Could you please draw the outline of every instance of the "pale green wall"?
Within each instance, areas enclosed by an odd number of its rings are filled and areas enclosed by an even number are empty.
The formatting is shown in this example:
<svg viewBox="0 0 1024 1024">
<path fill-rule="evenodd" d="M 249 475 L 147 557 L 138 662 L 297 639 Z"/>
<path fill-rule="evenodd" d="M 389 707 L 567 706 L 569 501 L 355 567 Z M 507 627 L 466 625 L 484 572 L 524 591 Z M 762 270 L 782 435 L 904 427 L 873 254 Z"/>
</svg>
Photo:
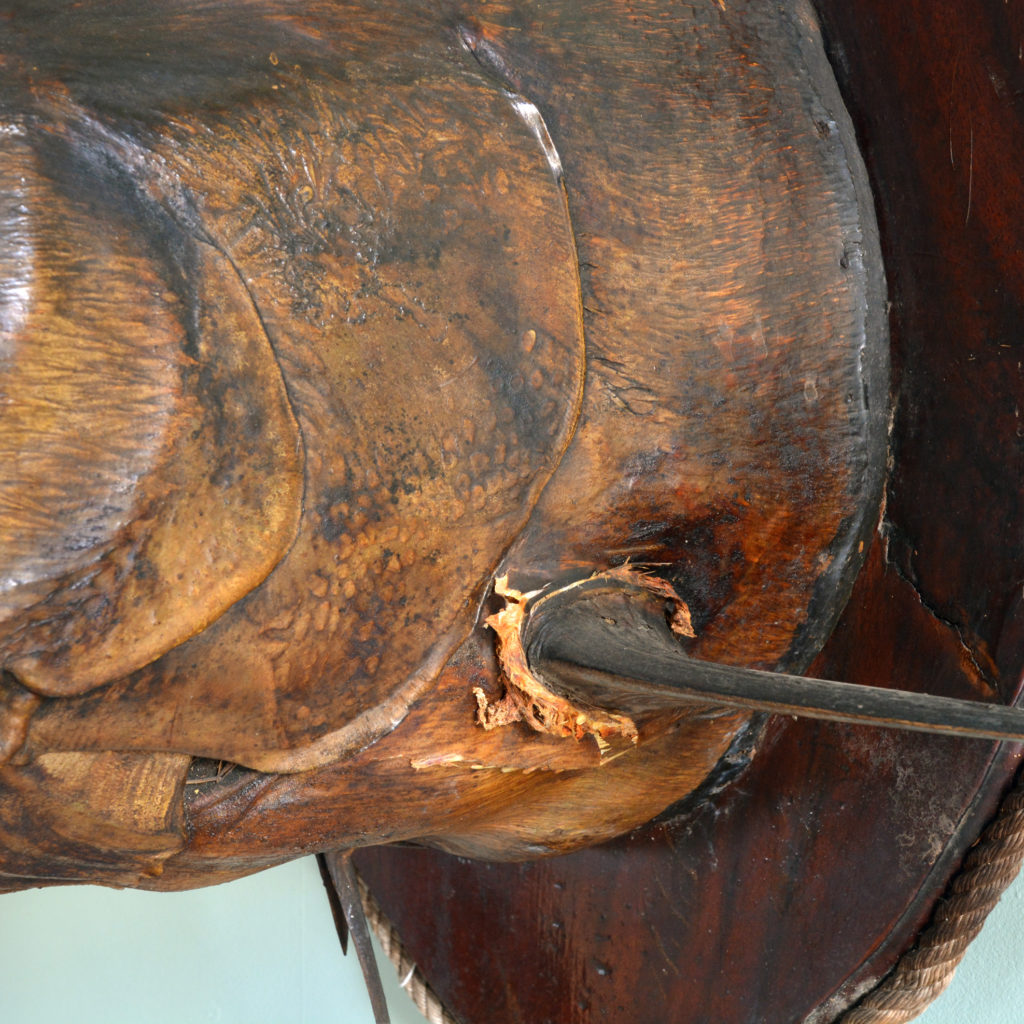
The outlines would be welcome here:
<svg viewBox="0 0 1024 1024">
<path fill-rule="evenodd" d="M 987 920 L 981 935 L 970 947 L 950 987 L 918 1020 L 917 1024 L 1022 1024 L 1024 1020 L 1024 876 L 1019 876 Z"/>
<path fill-rule="evenodd" d="M 39 890 L 0 897 L 0 1021 L 10 1024 L 373 1024 L 354 956 L 341 958 L 315 861 L 307 859 L 229 885 L 173 895 L 113 891 L 90 887 Z M 1020 1024 L 1024 1019 L 1024 882 L 1017 880 L 971 949 L 950 990 L 919 1019 L 919 1024 Z M 422 1019 L 398 988 L 389 964 L 382 962 L 394 1024 L 424 1024 Z"/>
<path fill-rule="evenodd" d="M 96 887 L 54 888 L 0 896 L 0 1022 L 10 1024 L 372 1024 L 372 1016 L 354 953 L 343 959 L 316 863 L 311 857 L 231 884 L 191 892 L 168 894 L 109 890 Z M 398 985 L 389 962 L 380 957 L 394 1024 L 423 1024 L 423 1020 Z"/>
</svg>

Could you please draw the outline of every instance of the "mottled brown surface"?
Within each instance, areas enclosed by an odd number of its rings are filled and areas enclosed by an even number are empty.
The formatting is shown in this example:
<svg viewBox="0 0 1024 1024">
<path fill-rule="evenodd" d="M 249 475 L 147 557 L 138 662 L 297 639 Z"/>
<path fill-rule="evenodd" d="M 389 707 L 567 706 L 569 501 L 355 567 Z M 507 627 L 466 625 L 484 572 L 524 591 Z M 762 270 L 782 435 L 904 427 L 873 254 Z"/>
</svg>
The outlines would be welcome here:
<svg viewBox="0 0 1024 1024">
<path fill-rule="evenodd" d="M 171 208 L 183 229 L 205 234 L 201 257 L 226 261 L 241 280 L 287 382 L 306 457 L 302 525 L 279 570 L 239 609 L 194 640 L 110 692 L 48 706 L 37 712 L 29 742 L 41 746 L 186 750 L 270 770 L 296 770 L 324 764 L 388 731 L 472 624 L 478 599 L 504 547 L 520 528 L 575 422 L 582 377 L 582 343 L 575 253 L 563 196 L 538 143 L 506 98 L 470 67 L 451 67 L 442 38 L 432 50 L 364 66 L 340 64 L 347 82 L 315 69 L 277 68 L 273 95 L 195 118 L 184 113 L 124 147 L 145 170 L 140 188 Z"/>
<path fill-rule="evenodd" d="M 161 5 L 17 4 L 0 23 L 2 130 L 2 211 L 24 240 L 0 250 L 6 319 L 25 306 L 35 319 L 16 323 L 18 358 L 66 306 L 84 325 L 117 319 L 105 299 L 125 277 L 153 283 L 143 297 L 126 292 L 127 382 L 75 364 L 106 392 L 130 456 L 123 490 L 95 444 L 55 475 L 49 517 L 111 505 L 95 547 L 117 552 L 124 535 L 167 541 L 143 514 L 152 492 L 185 561 L 237 596 L 222 609 L 141 562 L 112 577 L 108 640 L 123 668 L 105 676 L 92 633 L 48 647 L 43 630 L 24 659 L 21 605 L 5 638 L 1 824 L 9 886 L 73 877 L 169 889 L 213 882 L 313 850 L 414 838 L 461 852 L 509 859 L 558 852 L 619 835 L 747 759 L 759 732 L 745 712 L 664 710 L 643 723 L 637 745 L 604 765 L 594 743 L 477 726 L 473 686 L 500 697 L 492 637 L 484 627 L 495 574 L 524 587 L 632 562 L 654 563 L 693 610 L 693 652 L 725 661 L 803 669 L 833 626 L 877 519 L 888 408 L 882 277 L 863 171 L 807 10 L 738 5 L 499 3 L 437 9 L 394 3 L 218 2 L 202 9 L 169 0 Z M 22 178 L 72 212 L 75 275 L 33 277 L 59 232 Z M 189 489 L 235 485 L 251 502 L 244 516 L 215 496 L 216 530 L 197 529 L 187 515 Z M 101 799 L 81 790 L 91 770 L 99 793 L 132 793 L 116 821 L 138 824 L 135 843 L 106 829 Z M 138 586 L 169 592 L 171 604 L 139 643 L 122 624 L 151 611 Z M 163 434 L 131 433 L 152 390 Z M 103 410 L 68 421 L 53 446 L 68 446 Z M 42 602 L 65 565 L 56 557 L 36 573 Z M 269 420 L 267 374 L 283 385 L 278 429 Z M 147 784 L 158 815 L 132 817 Z M 46 523 L 21 546 L 35 558 Z M 182 418 L 189 400 L 213 419 Z M 16 508 L 1 527 L 23 529 Z"/>
<path fill-rule="evenodd" d="M 821 67 L 806 66 L 816 47 L 813 22 L 801 23 L 802 9 L 707 3 L 672 9 L 655 2 L 588 4 L 585 19 L 574 4 L 496 2 L 463 11 L 467 37 L 481 63 L 539 104 L 563 158 L 582 271 L 588 362 L 587 389 L 579 427 L 562 467 L 505 565 L 532 580 L 594 565 L 594 557 L 663 562 L 694 614 L 700 657 L 760 665 L 803 664 L 827 634 L 833 615 L 807 614 L 816 592 L 823 604 L 837 610 L 872 517 L 864 512 L 878 479 L 869 462 L 886 402 L 887 379 L 882 371 L 881 269 L 875 260 L 870 214 L 858 205 L 859 163 Z"/>
<path fill-rule="evenodd" d="M 906 949 L 1019 763 L 1018 750 L 847 727 L 775 722 L 751 767 L 721 794 L 610 845 L 535 865 L 479 866 L 424 851 L 362 851 L 359 864 L 441 998 L 466 1022 L 712 1021 L 718 1024 L 833 1020 Z M 1019 333 L 1024 297 L 1016 232 L 1022 143 L 1020 10 L 998 2 L 885 4 L 820 1 L 827 46 L 858 129 L 877 197 L 890 290 L 896 401 L 891 469 L 882 534 L 814 675 L 968 697 L 1012 699 L 1019 691 L 1024 655 L 1020 584 L 1024 571 L 1020 524 Z M 512 923 L 498 935 L 494 920 Z"/>
<path fill-rule="evenodd" d="M 694 110 L 669 92 L 660 111 L 605 96 L 594 84 L 594 103 L 615 103 L 618 123 L 582 103 L 576 79 L 594 73 L 582 67 L 556 80 L 553 65 L 580 59 L 565 50 L 547 54 L 550 77 L 543 99 L 510 73 L 505 79 L 539 103 L 566 168 L 566 189 L 582 253 L 589 381 L 581 422 L 564 463 L 547 489 L 527 533 L 502 564 L 524 585 L 559 574 L 600 567 L 630 557 L 672 562 L 680 590 L 697 610 L 701 647 L 749 642 L 753 661 L 766 651 L 797 664 L 837 610 L 852 545 L 873 519 L 868 499 L 873 478 L 864 472 L 870 417 L 839 382 L 859 378 L 863 319 L 841 296 L 864 269 L 831 255 L 844 231 L 858 229 L 855 211 L 796 189 L 770 211 L 795 232 L 777 245 L 818 244 L 823 255 L 807 269 L 818 287 L 833 287 L 846 333 L 829 324 L 830 307 L 800 303 L 800 290 L 814 287 L 789 264 L 776 266 L 779 302 L 764 280 L 765 231 L 754 197 L 764 191 L 731 159 L 699 173 L 671 160 L 718 123 L 713 111 Z M 515 766 L 582 767 L 581 751 L 557 750 L 542 738 L 507 732 L 483 738 L 468 728 L 467 682 L 494 688 L 490 640 L 474 635 L 403 726 L 372 749 L 324 773 L 306 810 L 295 805 L 305 779 L 253 779 L 219 803 L 215 796 L 195 804 L 196 857 L 243 856 L 249 819 L 309 850 L 321 841 L 335 806 L 350 836 L 415 837 L 427 793 L 436 823 L 426 834 L 452 849 L 499 856 L 549 853 L 583 837 L 611 836 L 634 814 L 654 809 L 691 788 L 736 735 L 736 716 L 687 726 L 672 748 L 663 744 L 594 774 L 510 778 Z M 731 243 L 742 259 L 737 267 L 714 255 L 722 246 L 694 206 L 691 190 L 707 177 L 751 218 Z M 773 353 L 748 335 L 723 348 L 721 321 L 739 301 L 770 326 L 815 338 L 823 315 L 830 344 L 783 344 Z M 773 573 L 780 579 L 768 602 L 759 586 L 761 616 L 738 633 L 730 625 L 730 580 Z M 775 448 L 749 439 L 751 409 L 778 395 L 775 430 L 790 433 L 790 471 L 776 473 Z M 629 152 L 652 152 L 664 174 L 653 174 L 632 202 L 615 207 L 606 185 L 624 174 Z M 810 478 L 792 453 L 832 443 L 853 465 Z M 738 480 L 749 486 L 732 514 L 687 513 L 686 501 L 717 502 Z M 359 778 L 385 778 L 394 778 L 395 821 L 384 827 L 378 789 L 362 797 Z M 809 165 L 822 158 L 820 128 L 797 112 L 807 146 L 791 158 Z M 595 30 L 591 53 L 613 37 L 624 61 L 631 30 L 609 14 L 604 36 Z M 823 604 L 788 621 L 781 616 L 788 602 L 809 604 L 818 586 Z M 832 235 L 803 234 L 810 209 L 834 225 Z M 826 164 L 847 204 L 853 199 L 845 165 Z M 806 386 L 808 367 L 823 367 L 821 405 Z M 662 519 L 652 518 L 654 489 L 673 496 Z M 746 500 L 773 473 L 776 489 L 752 507 Z M 691 245 L 702 245 L 703 278 L 687 263 Z M 480 56 L 479 26 L 468 20 L 461 31 Z M 664 55 L 641 48 L 653 82 Z M 598 307 L 595 289 L 601 278 L 616 308 Z M 715 388 L 720 416 L 711 416 L 699 399 Z M 400 784 L 404 769 L 391 750 L 417 766 L 416 776 Z M 712 277 L 731 274 L 731 289 L 717 296 Z M 750 117 L 767 136 L 783 127 Z M 539 54 L 554 45 L 542 33 L 533 42 Z M 595 808 L 585 832 L 579 819 L 581 807 Z M 789 531 L 786 547 L 772 545 L 776 530 Z M 746 97 L 733 92 L 721 98 L 742 108 Z M 634 373 L 629 402 L 620 373 Z M 594 197 L 606 205 L 592 215 L 584 205 Z M 802 620 L 808 639 L 794 641 L 794 629 Z M 848 523 L 835 515 L 835 502 L 851 514 Z M 773 636 L 753 624 L 779 623 Z M 877 367 L 869 366 L 868 381 L 878 388 Z M 650 506 L 639 521 L 634 499 Z M 810 494 L 822 499 L 809 516 Z M 632 234 L 632 249 L 615 236 Z M 747 62 L 735 62 L 740 82 Z"/>
<path fill-rule="evenodd" d="M 295 538 L 302 492 L 302 453 L 279 369 L 238 277 L 216 252 L 196 251 L 190 303 L 178 292 L 155 239 L 138 230 L 131 198 L 111 196 L 103 178 L 73 151 L 10 120 L 3 153 L 5 184 L 0 265 L 4 280 L 4 414 L 0 435 L 4 576 L 0 598 L 0 634 L 5 668 L 37 695 L 75 696 L 132 671 L 203 628 L 264 579 Z M 48 176 L 56 163 L 71 183 Z M 247 381 L 244 400 L 235 391 L 240 377 Z"/>
</svg>

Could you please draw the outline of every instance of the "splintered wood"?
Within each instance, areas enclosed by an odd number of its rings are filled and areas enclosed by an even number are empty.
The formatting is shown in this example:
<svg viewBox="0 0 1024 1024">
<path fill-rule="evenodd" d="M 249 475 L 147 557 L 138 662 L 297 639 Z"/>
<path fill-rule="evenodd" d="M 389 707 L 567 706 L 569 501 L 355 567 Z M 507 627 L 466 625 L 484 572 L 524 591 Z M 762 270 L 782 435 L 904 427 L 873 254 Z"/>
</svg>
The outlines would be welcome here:
<svg viewBox="0 0 1024 1024">
<path fill-rule="evenodd" d="M 571 701 L 554 693 L 531 671 L 523 643 L 523 629 L 532 602 L 580 586 L 581 580 L 555 591 L 535 591 L 524 593 L 509 586 L 507 574 L 495 580 L 495 593 L 505 599 L 505 606 L 484 621 L 495 632 L 497 651 L 505 692 L 499 700 L 492 702 L 482 688 L 475 687 L 473 691 L 477 702 L 477 721 L 486 731 L 521 721 L 541 733 L 579 740 L 592 735 L 604 759 L 624 743 L 637 744 L 638 728 L 629 716 Z M 689 609 L 667 581 L 625 565 L 588 578 L 618 580 L 657 593 L 673 603 L 671 626 L 674 632 L 687 637 L 694 635 Z"/>
</svg>

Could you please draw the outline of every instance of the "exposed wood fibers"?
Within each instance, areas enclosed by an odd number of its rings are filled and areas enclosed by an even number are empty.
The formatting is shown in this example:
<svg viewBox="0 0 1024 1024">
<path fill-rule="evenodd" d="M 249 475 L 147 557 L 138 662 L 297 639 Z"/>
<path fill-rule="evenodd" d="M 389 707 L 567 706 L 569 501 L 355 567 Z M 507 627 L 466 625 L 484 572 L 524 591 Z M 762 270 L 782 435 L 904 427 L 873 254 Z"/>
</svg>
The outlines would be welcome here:
<svg viewBox="0 0 1024 1024">
<path fill-rule="evenodd" d="M 663 597 L 673 605 L 671 625 L 674 632 L 687 637 L 694 636 L 689 608 L 667 581 L 626 564 L 559 588 L 524 593 L 511 587 L 506 575 L 495 580 L 495 593 L 505 600 L 505 606 L 484 621 L 495 632 L 498 657 L 505 691 L 500 699 L 492 702 L 480 686 L 473 689 L 477 704 L 477 721 L 486 731 L 523 721 L 535 731 L 579 741 L 591 735 L 597 743 L 604 761 L 619 752 L 624 742 L 635 746 L 638 740 L 637 725 L 629 716 L 586 706 L 555 694 L 531 671 L 523 644 L 523 630 L 530 610 L 554 594 L 573 589 L 583 583 L 597 578 L 615 580 L 642 588 Z"/>
</svg>

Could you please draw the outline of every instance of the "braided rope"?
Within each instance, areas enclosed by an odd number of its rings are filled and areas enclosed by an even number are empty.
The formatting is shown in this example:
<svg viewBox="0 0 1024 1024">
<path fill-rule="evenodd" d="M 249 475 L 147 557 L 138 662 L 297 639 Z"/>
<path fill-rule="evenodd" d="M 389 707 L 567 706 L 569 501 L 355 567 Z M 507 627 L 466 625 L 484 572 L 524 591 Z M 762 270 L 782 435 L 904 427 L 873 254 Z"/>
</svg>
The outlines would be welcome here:
<svg viewBox="0 0 1024 1024">
<path fill-rule="evenodd" d="M 377 937 L 383 951 L 395 967 L 401 986 L 408 994 L 419 1011 L 429 1024 L 460 1024 L 448 1012 L 431 988 L 417 966 L 406 950 L 399 934 L 361 877 L 357 877 L 357 883 L 367 920 Z"/>
<path fill-rule="evenodd" d="M 893 971 L 859 1002 L 838 1019 L 836 1024 L 908 1024 L 921 1014 L 948 986 L 967 949 L 981 929 L 989 913 L 1018 874 L 1024 861 L 1024 772 L 1003 802 L 998 815 L 969 851 L 962 868 L 939 903 L 932 920 L 918 938 L 916 945 L 899 960 Z M 367 917 L 384 951 L 394 965 L 402 985 L 429 1024 L 458 1024 L 439 1000 L 404 947 L 399 934 L 361 878 L 357 881 Z"/>
<path fill-rule="evenodd" d="M 920 935 L 916 945 L 900 959 L 891 973 L 859 1003 L 840 1018 L 837 1024 L 905 1024 L 915 1019 L 949 984 L 970 943 L 981 929 L 987 916 L 1020 870 L 1024 854 L 1024 778 L 1023 774 L 1001 805 L 997 818 L 984 831 L 966 857 L 963 867 L 936 908 L 932 921 Z"/>
</svg>

